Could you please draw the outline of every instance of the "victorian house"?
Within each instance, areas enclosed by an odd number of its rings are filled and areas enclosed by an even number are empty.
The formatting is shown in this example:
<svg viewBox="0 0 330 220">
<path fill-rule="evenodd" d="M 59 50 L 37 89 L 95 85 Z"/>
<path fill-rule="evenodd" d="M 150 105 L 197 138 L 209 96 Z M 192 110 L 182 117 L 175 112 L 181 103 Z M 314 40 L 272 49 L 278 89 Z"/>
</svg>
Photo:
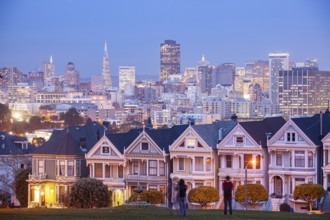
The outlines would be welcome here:
<svg viewBox="0 0 330 220">
<path fill-rule="evenodd" d="M 25 169 L 31 165 L 31 157 L 30 153 L 35 149 L 35 146 L 29 144 L 27 139 L 23 137 L 14 136 L 9 134 L 5 132 L 0 132 L 0 194 L 9 193 L 10 195 L 10 201 L 5 201 L 10 203 L 10 205 L 19 206 L 20 204 L 16 197 L 13 186 L 14 178 L 14 173 L 21 169 Z"/>
<path fill-rule="evenodd" d="M 88 177 L 89 173 L 86 164 L 85 154 L 91 149 L 100 138 L 104 131 L 103 127 L 94 122 L 95 123 L 89 123 L 84 126 L 74 126 L 66 128 L 62 130 L 54 130 L 54 131 L 49 140 L 35 150 L 32 154 L 32 173 L 27 181 L 28 183 L 28 207 L 63 207 L 69 194 L 71 186 L 82 177 Z"/>
<path fill-rule="evenodd" d="M 188 191 L 199 186 L 209 186 L 218 187 L 218 182 L 216 176 L 216 165 L 218 162 L 215 151 L 217 144 L 221 138 L 227 134 L 237 123 L 236 121 L 220 121 L 212 124 L 200 125 L 190 125 L 170 147 L 170 156 L 173 166 L 173 170 L 170 176 L 171 180 L 175 182 L 180 179 L 184 179 L 188 187 Z"/>
<path fill-rule="evenodd" d="M 322 151 L 322 138 L 326 145 L 326 138 L 323 138 L 330 130 L 330 115 L 322 114 L 318 114 L 311 117 L 297 118 L 289 119 L 281 129 L 268 140 L 268 149 L 270 160 L 268 175 L 269 173 L 269 187 L 270 193 L 274 200 L 274 198 L 282 198 L 279 203 L 286 202 L 297 212 L 302 211 L 301 208 L 307 205 L 303 202 L 294 200 L 292 195 L 297 185 L 307 183 L 321 184 L 322 180 L 321 168 L 322 166 L 322 155 L 325 151 Z"/>
<path fill-rule="evenodd" d="M 155 130 L 146 128 L 144 129 L 133 129 L 126 133 L 107 134 L 99 140 L 99 141 L 86 156 L 87 163 L 90 168 L 91 177 L 101 179 L 108 187 L 112 194 L 112 198 L 113 206 L 120 205 L 127 201 L 134 191 L 136 187 L 141 186 L 145 189 L 149 190 L 153 189 L 161 192 L 165 194 L 167 187 L 171 168 L 169 152 L 169 147 L 187 127 L 186 125 L 178 125 L 168 129 L 159 129 Z"/>
<path fill-rule="evenodd" d="M 238 123 L 220 142 L 217 146 L 217 151 L 220 162 L 218 168 L 218 173 L 219 183 L 223 182 L 226 176 L 229 176 L 234 184 L 234 192 L 238 185 L 243 185 L 245 182 L 245 170 L 247 173 L 247 183 L 255 183 L 262 184 L 268 192 L 268 174 L 267 176 L 268 165 L 267 138 L 274 134 L 285 124 L 285 120 L 281 117 L 273 117 L 271 118 L 267 118 L 261 121 L 243 122 Z M 218 189 L 221 195 L 222 193 L 222 185 L 220 184 Z"/>
</svg>

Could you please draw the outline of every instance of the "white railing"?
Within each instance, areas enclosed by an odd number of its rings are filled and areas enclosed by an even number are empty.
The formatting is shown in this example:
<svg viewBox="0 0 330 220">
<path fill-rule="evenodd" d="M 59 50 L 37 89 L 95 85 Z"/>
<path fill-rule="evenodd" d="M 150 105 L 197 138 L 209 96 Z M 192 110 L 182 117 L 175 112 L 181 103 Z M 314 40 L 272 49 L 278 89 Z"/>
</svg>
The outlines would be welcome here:
<svg viewBox="0 0 330 220">
<path fill-rule="evenodd" d="M 167 180 L 166 176 L 150 176 L 134 175 L 128 175 L 124 178 L 127 180 L 142 180 L 146 181 L 151 180 Z"/>
<path fill-rule="evenodd" d="M 31 179 L 42 180 L 47 179 L 47 174 L 46 173 L 44 174 L 30 174 L 28 175 L 29 181 Z"/>
</svg>

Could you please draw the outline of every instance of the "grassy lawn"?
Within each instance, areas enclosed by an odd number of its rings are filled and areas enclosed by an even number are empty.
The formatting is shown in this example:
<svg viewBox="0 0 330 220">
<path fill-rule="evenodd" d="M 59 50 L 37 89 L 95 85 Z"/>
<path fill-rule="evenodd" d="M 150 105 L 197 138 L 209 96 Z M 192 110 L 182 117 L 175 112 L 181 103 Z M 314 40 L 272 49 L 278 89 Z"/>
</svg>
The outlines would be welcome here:
<svg viewBox="0 0 330 220">
<path fill-rule="evenodd" d="M 99 209 L 44 209 L 40 208 L 36 209 L 0 209 L 0 220 L 88 220 L 139 220 L 137 219 L 147 220 L 184 219 L 207 220 L 231 219 L 236 220 L 242 219 L 257 220 L 284 220 L 288 219 L 297 220 L 302 220 L 306 219 L 311 220 L 316 219 L 314 220 L 330 219 L 330 214 L 314 215 L 302 214 L 278 212 L 248 211 L 234 211 L 232 216 L 223 216 L 223 210 L 188 210 L 188 216 L 184 218 L 180 216 L 175 211 L 172 216 L 166 208 L 150 207 L 140 207 L 122 206 L 122 207 Z"/>
</svg>

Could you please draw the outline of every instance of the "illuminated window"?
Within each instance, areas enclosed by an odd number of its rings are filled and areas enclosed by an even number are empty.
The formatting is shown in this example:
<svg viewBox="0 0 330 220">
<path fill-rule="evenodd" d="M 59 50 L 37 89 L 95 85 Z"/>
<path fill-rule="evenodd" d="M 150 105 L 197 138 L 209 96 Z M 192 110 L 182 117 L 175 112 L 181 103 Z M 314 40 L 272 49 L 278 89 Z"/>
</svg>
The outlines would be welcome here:
<svg viewBox="0 0 330 220">
<path fill-rule="evenodd" d="M 211 158 L 207 158 L 206 161 L 206 171 L 211 171 L 212 170 L 211 163 Z"/>
<path fill-rule="evenodd" d="M 187 148 L 194 148 L 195 146 L 196 140 L 193 138 L 187 138 L 186 140 L 186 144 Z"/>
<path fill-rule="evenodd" d="M 195 157 L 195 171 L 204 171 L 203 164 L 203 157 Z"/>
</svg>

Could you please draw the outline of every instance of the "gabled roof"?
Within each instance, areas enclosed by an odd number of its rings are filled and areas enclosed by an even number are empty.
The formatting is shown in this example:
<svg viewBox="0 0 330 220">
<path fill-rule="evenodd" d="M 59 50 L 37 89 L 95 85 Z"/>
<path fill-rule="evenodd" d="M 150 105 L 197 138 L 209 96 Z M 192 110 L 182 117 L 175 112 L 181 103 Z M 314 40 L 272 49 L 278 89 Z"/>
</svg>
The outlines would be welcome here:
<svg viewBox="0 0 330 220">
<path fill-rule="evenodd" d="M 22 145 L 19 143 L 14 143 L 17 142 L 27 142 L 27 139 L 24 137 L 22 137 L 10 135 L 8 133 L 4 132 L 0 132 L 0 155 L 4 155 L 23 154 L 28 154 L 35 149 L 35 146 L 28 143 L 28 148 L 26 149 L 22 149 Z"/>
<path fill-rule="evenodd" d="M 49 140 L 36 149 L 32 154 L 44 154 L 65 155 L 83 155 L 91 149 L 95 144 L 104 134 L 104 127 L 100 125 L 95 122 L 90 122 L 83 126 L 71 126 L 66 128 L 62 130 L 54 130 Z M 86 151 L 81 150 L 80 138 L 86 138 Z"/>
<path fill-rule="evenodd" d="M 183 132 L 187 129 L 188 125 L 176 125 L 172 127 L 168 129 L 169 128 L 153 130 L 154 129 L 147 129 L 145 130 L 146 132 L 153 140 L 158 146 L 161 150 L 163 150 L 163 148 L 166 153 L 169 153 L 169 147 Z"/>
<path fill-rule="evenodd" d="M 169 145 L 173 143 L 181 134 L 188 126 L 189 125 L 176 125 L 171 128 L 161 129 L 151 129 L 145 128 L 145 131 L 149 136 L 158 146 L 161 150 L 164 149 L 166 153 L 169 153 Z M 113 133 L 115 134 L 109 133 L 107 135 L 108 139 L 112 142 L 115 147 L 123 154 L 124 152 L 124 148 L 127 148 L 143 131 L 143 129 L 131 129 L 129 132 L 125 133 Z"/>
<path fill-rule="evenodd" d="M 266 118 L 261 121 L 240 122 L 239 123 L 250 135 L 259 145 L 260 143 L 262 147 L 266 148 L 267 146 L 267 133 L 270 135 L 274 135 L 286 122 L 284 118 L 282 117 L 269 117 L 271 118 Z"/>
<path fill-rule="evenodd" d="M 214 149 L 216 149 L 219 138 L 219 131 L 221 127 L 222 129 L 222 139 L 237 125 L 237 121 L 229 120 L 231 121 L 218 121 L 211 124 L 195 125 L 191 126 L 205 142 Z"/>
<path fill-rule="evenodd" d="M 321 118 L 320 114 L 315 114 L 315 115 L 311 117 L 297 118 L 292 118 L 292 121 L 312 140 L 315 145 L 321 145 L 321 140 L 323 136 L 327 135 L 330 131 L 330 115 L 328 114 L 322 114 L 322 136 L 321 133 Z"/>
</svg>

